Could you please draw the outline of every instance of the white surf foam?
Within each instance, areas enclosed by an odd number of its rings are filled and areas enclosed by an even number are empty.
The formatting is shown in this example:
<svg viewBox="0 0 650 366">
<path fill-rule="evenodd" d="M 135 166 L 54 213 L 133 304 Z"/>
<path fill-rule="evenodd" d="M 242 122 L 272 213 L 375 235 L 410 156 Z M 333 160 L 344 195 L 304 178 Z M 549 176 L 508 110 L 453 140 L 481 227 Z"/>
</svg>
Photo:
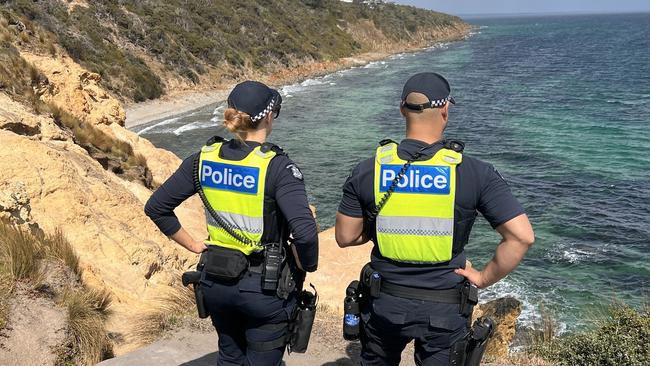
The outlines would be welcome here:
<svg viewBox="0 0 650 366">
<path fill-rule="evenodd" d="M 562 259 L 572 264 L 576 264 L 592 258 L 594 254 L 582 249 L 570 248 L 562 252 Z"/>
<path fill-rule="evenodd" d="M 173 118 L 167 119 L 153 125 L 145 128 L 137 132 L 138 136 L 144 133 L 152 130 L 158 127 L 164 126 L 175 122 L 179 120 L 181 118 L 179 117 L 175 117 Z"/>
<path fill-rule="evenodd" d="M 214 123 L 212 119 L 210 121 L 206 122 L 194 122 L 180 127 L 171 132 L 178 136 L 186 132 L 198 129 L 207 128 L 211 127 L 215 125 L 215 121 Z"/>
<path fill-rule="evenodd" d="M 310 87 L 319 85 L 328 84 L 326 80 L 327 76 L 317 78 L 307 79 L 299 83 L 283 86 L 280 90 L 281 96 L 288 98 L 292 97 L 294 94 L 299 93 L 305 90 Z"/>
<path fill-rule="evenodd" d="M 486 289 L 481 291 L 480 299 L 480 303 L 485 303 L 498 298 L 510 296 L 522 302 L 522 311 L 517 320 L 519 326 L 531 328 L 540 323 L 541 317 L 541 312 L 537 304 L 545 302 L 543 298 L 547 296 L 543 294 L 541 299 L 534 299 L 526 289 L 525 284 L 521 284 L 517 281 L 509 278 L 505 278 L 494 285 Z M 567 328 L 566 323 L 558 322 L 558 334 L 563 334 Z"/>
<path fill-rule="evenodd" d="M 385 67 L 386 63 L 385 61 L 375 61 L 369 63 L 362 67 L 367 69 L 370 68 L 381 68 Z"/>
<path fill-rule="evenodd" d="M 650 101 L 646 100 L 642 100 L 638 99 L 634 100 L 617 100 L 609 99 L 608 98 L 607 103 L 614 104 L 620 104 L 624 105 L 629 106 L 643 105 L 648 103 Z"/>
</svg>

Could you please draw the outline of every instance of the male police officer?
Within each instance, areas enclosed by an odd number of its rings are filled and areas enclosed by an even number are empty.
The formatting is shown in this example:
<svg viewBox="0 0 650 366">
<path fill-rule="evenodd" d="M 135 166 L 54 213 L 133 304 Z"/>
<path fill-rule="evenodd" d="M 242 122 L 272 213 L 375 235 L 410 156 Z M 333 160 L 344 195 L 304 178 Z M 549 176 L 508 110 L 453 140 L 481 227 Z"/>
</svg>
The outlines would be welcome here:
<svg viewBox="0 0 650 366">
<path fill-rule="evenodd" d="M 415 362 L 419 365 L 450 365 L 450 347 L 465 336 L 474 300 L 468 280 L 479 288 L 485 288 L 499 281 L 515 268 L 534 241 L 533 230 L 522 207 L 510 192 L 507 184 L 493 166 L 462 154 L 462 142 L 442 139 L 448 121 L 449 105 L 454 103 L 448 82 L 440 75 L 433 73 L 421 73 L 410 78 L 404 86 L 400 111 L 406 121 L 406 139 L 399 144 L 386 140 L 382 141 L 374 158 L 363 161 L 355 167 L 343 188 L 343 194 L 336 220 L 336 239 L 340 247 L 362 245 L 372 239 L 374 245 L 370 263 L 376 276 L 381 278 L 380 292 L 366 303 L 362 310 L 362 365 L 399 365 L 402 350 L 411 340 L 415 340 Z M 463 252 L 478 210 L 503 238 L 492 259 L 481 272 L 471 267 Z"/>
</svg>

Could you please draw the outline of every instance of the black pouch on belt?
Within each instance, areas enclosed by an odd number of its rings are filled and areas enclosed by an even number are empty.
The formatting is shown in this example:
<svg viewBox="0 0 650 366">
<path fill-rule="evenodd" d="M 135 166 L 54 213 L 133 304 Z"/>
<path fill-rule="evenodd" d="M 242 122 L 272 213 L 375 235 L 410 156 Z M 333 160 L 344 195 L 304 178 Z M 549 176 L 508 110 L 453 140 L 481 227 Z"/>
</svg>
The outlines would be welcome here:
<svg viewBox="0 0 650 366">
<path fill-rule="evenodd" d="M 465 281 L 461 289 L 461 294 L 460 313 L 464 316 L 469 317 L 472 313 L 474 307 L 478 302 L 478 289 L 468 281 Z"/>
<path fill-rule="evenodd" d="M 228 281 L 234 281 L 240 279 L 243 273 L 248 269 L 249 263 L 247 257 L 241 252 L 237 250 L 222 247 L 214 245 L 210 245 L 205 256 L 205 262 L 203 270 L 205 273 L 217 279 Z"/>
<path fill-rule="evenodd" d="M 366 294 L 373 298 L 378 298 L 381 290 L 381 275 L 373 269 L 370 263 L 367 263 L 362 269 L 360 276 L 360 282 L 365 288 Z"/>
<path fill-rule="evenodd" d="M 289 342 L 289 352 L 306 353 L 315 317 L 318 297 L 315 287 L 312 285 L 310 286 L 314 289 L 314 293 L 304 290 L 298 295 L 298 303 L 295 310 L 292 323 L 292 330 Z"/>
</svg>

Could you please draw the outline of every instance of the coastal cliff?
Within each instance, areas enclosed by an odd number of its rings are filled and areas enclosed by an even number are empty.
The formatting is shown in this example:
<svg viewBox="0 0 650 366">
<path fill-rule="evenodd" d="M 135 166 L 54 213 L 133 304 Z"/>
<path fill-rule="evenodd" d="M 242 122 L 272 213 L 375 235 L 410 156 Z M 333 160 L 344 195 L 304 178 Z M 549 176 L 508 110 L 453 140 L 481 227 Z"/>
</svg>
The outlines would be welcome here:
<svg viewBox="0 0 650 366">
<path fill-rule="evenodd" d="M 0 271 L 0 329 L 4 344 L 16 345 L 19 334 L 30 333 L 30 329 L 16 327 L 18 312 L 21 302 L 36 298 L 45 315 L 48 306 L 56 309 L 56 326 L 52 332 L 69 334 L 74 331 L 70 313 L 66 316 L 60 308 L 67 301 L 70 290 L 102 294 L 101 306 L 93 299 L 89 300 L 100 314 L 101 340 L 111 344 L 88 356 L 67 353 L 64 359 L 83 364 L 93 363 L 114 353 L 119 355 L 142 346 L 145 340 L 138 337 L 143 315 L 158 311 L 159 299 L 180 292 L 180 274 L 195 264 L 198 258 L 166 238 L 143 213 L 143 205 L 152 193 L 180 164 L 180 159 L 126 129 L 123 102 L 140 99 L 125 79 L 135 76 L 117 64 L 112 70 L 97 69 L 90 55 L 102 59 L 112 54 L 102 52 L 104 42 L 119 41 L 119 32 L 90 45 L 97 49 L 83 51 L 72 47 L 62 35 L 82 36 L 92 25 L 76 24 L 77 29 L 56 23 L 57 19 L 108 19 L 115 9 L 94 2 L 76 1 L 72 2 L 44 1 L 41 8 L 34 8 L 32 3 L 17 1 L 0 10 L 0 161 L 0 220 L 24 229 L 33 236 L 15 235 L 38 243 L 53 234 L 57 242 L 67 242 L 80 264 L 70 266 L 72 272 L 44 287 L 36 274 L 25 288 L 11 283 L 28 281 Z M 344 53 L 313 53 L 305 64 L 306 56 L 292 56 L 283 62 L 249 68 L 249 59 L 233 73 L 234 64 L 200 62 L 207 69 L 197 81 L 172 66 L 163 67 L 167 54 L 158 58 L 138 52 L 146 62 L 134 61 L 129 52 L 135 52 L 132 44 L 118 47 L 128 61 L 146 67 L 161 80 L 161 93 L 192 87 L 212 87 L 221 83 L 226 72 L 237 78 L 260 76 L 279 83 L 361 62 L 352 56 L 369 58 L 429 45 L 433 42 L 462 38 L 469 27 L 456 18 L 426 11 L 431 19 L 409 24 L 398 22 L 422 11 L 411 8 L 386 5 L 378 9 L 361 8 L 367 16 L 357 23 L 341 12 L 345 21 L 336 21 L 337 34 L 350 45 Z M 330 309 L 328 313 L 338 325 L 342 290 L 369 258 L 369 248 L 350 249 L 341 257 L 330 230 L 321 233 L 321 270 L 307 279 L 319 288 L 322 304 Z M 199 200 L 193 197 L 175 211 L 195 238 L 205 237 L 204 214 Z M 56 350 L 62 338 L 47 333 L 32 332 L 31 344 L 46 344 Z M 48 257 L 39 258 L 36 273 L 53 273 Z M 119 10 L 134 17 L 138 9 L 126 5 Z M 445 21 L 428 30 L 421 28 L 436 19 Z M 9 352 L 11 360 L 20 359 L 5 346 L 0 357 Z M 34 313 L 29 323 L 36 331 L 38 313 Z M 377 24 L 382 20 L 392 20 L 391 26 Z M 408 29 L 408 43 L 399 30 Z M 328 12 L 316 7 L 306 13 Z M 58 351 L 53 351 L 56 363 L 61 361 Z M 257 5 L 260 14 L 271 10 Z M 19 354 L 29 364 L 30 354 Z M 137 77 L 149 75 L 142 69 Z"/>
<path fill-rule="evenodd" d="M 128 102 L 139 102 L 181 90 L 214 89 L 244 78 L 266 78 L 285 81 L 287 70 L 305 67 L 311 69 L 338 63 L 342 59 L 366 53 L 389 53 L 424 47 L 436 42 L 461 39 L 469 32 L 469 26 L 457 17 L 418 8 L 378 2 L 371 4 L 354 4 L 333 0 L 302 0 L 190 2 L 177 0 L 169 1 L 76 1 L 44 0 L 37 3 L 26 1 L 7 1 L 5 16 L 10 23 L 20 19 L 41 26 L 53 36 L 44 48 L 49 54 L 57 54 L 59 47 L 83 67 L 102 76 L 101 85 L 119 99 Z"/>
</svg>

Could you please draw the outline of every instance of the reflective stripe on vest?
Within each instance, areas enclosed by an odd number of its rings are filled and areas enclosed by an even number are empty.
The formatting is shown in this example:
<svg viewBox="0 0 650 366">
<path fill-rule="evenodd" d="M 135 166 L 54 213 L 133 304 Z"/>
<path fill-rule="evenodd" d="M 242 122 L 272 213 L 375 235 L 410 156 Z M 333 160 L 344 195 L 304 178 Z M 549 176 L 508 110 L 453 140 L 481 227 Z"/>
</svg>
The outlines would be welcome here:
<svg viewBox="0 0 650 366">
<path fill-rule="evenodd" d="M 238 250 L 247 255 L 263 249 L 259 244 L 264 232 L 264 196 L 266 175 L 269 163 L 276 153 L 272 151 L 265 153 L 261 152 L 261 147 L 257 147 L 243 159 L 238 161 L 224 159 L 218 157 L 223 143 L 219 142 L 202 148 L 200 159 L 199 174 L 200 183 L 210 204 L 219 216 L 233 228 L 235 232 L 259 245 L 248 245 L 237 240 L 220 227 L 206 210 L 207 226 L 209 234 L 208 245 L 215 245 Z"/>
<path fill-rule="evenodd" d="M 382 256 L 399 262 L 416 263 L 439 263 L 451 260 L 453 245 L 454 211 L 456 184 L 456 167 L 462 160 L 462 154 L 448 149 L 440 149 L 430 160 L 413 162 L 400 181 L 392 195 L 379 213 L 376 220 L 377 243 Z M 406 162 L 398 157 L 397 144 L 391 143 L 377 148 L 375 163 L 375 177 L 374 184 L 375 204 L 378 204 Z"/>
</svg>

